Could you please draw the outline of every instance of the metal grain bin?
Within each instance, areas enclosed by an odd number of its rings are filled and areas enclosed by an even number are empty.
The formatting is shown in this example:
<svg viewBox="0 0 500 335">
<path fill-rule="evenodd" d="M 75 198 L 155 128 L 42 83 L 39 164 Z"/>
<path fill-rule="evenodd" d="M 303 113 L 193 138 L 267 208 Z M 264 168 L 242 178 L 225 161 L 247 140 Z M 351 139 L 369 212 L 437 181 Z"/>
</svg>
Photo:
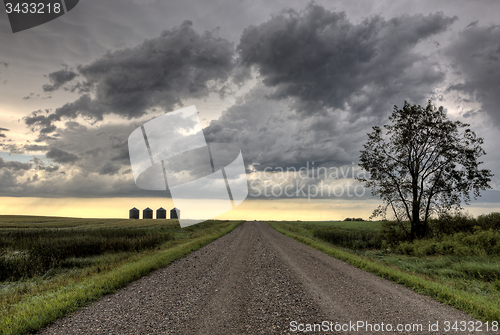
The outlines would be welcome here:
<svg viewBox="0 0 500 335">
<path fill-rule="evenodd" d="M 129 210 L 129 219 L 139 219 L 140 211 L 136 208 L 135 207 Z"/>
<path fill-rule="evenodd" d="M 143 219 L 153 219 L 153 210 L 148 207 L 147 208 L 143 210 Z"/>
<path fill-rule="evenodd" d="M 170 212 L 170 218 L 173 219 L 179 219 L 180 217 L 180 210 L 174 207 Z"/>
<path fill-rule="evenodd" d="M 166 219 L 166 217 L 167 211 L 161 207 L 158 210 L 157 208 L 156 214 L 156 218 L 159 219 Z"/>
</svg>

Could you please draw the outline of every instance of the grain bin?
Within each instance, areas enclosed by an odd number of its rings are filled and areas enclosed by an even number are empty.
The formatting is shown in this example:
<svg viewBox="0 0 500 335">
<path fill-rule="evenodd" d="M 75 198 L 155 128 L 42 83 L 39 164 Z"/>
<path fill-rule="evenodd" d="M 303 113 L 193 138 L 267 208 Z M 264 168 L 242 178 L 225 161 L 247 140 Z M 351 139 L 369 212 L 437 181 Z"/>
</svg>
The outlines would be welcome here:
<svg viewBox="0 0 500 335">
<path fill-rule="evenodd" d="M 159 219 L 166 219 L 166 215 L 167 211 L 161 207 L 158 210 L 157 208 L 156 214 L 156 218 Z"/>
<path fill-rule="evenodd" d="M 170 212 L 170 219 L 180 219 L 180 210 L 174 207 Z"/>
<path fill-rule="evenodd" d="M 140 211 L 136 208 L 135 207 L 129 210 L 129 219 L 139 219 Z"/>
<path fill-rule="evenodd" d="M 143 219 L 153 219 L 153 210 L 148 207 L 147 208 L 143 210 Z"/>
</svg>

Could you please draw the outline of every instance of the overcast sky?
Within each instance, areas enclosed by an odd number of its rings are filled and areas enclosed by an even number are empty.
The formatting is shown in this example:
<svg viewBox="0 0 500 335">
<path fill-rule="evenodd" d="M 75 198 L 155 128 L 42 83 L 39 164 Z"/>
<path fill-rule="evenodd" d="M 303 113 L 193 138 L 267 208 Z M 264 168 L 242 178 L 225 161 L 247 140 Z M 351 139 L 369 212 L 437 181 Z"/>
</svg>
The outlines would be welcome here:
<svg viewBox="0 0 500 335">
<path fill-rule="evenodd" d="M 267 167 L 273 170 L 310 166 L 350 170 L 359 162 L 359 152 L 372 126 L 386 124 L 394 105 L 403 106 L 404 100 L 423 105 L 430 98 L 438 106 L 444 106 L 451 119 L 470 123 L 473 130 L 485 139 L 483 165 L 495 174 L 490 191 L 473 204 L 476 214 L 499 209 L 500 169 L 498 144 L 500 125 L 500 1 L 424 1 L 420 0 L 384 1 L 282 1 L 240 0 L 174 1 L 130 0 L 112 1 L 82 0 L 73 10 L 58 19 L 34 28 L 13 34 L 5 12 L 0 13 L 0 194 L 2 212 L 18 210 L 13 204 L 29 197 L 32 204 L 47 198 L 69 199 L 165 197 L 157 192 L 140 190 L 135 184 L 130 166 L 127 139 L 132 131 L 148 120 L 185 106 L 196 105 L 208 142 L 235 142 L 241 149 L 250 180 L 260 192 L 274 185 L 317 184 L 321 178 L 310 178 L 306 181 L 296 177 L 273 175 L 273 181 L 257 173 Z M 361 196 L 318 196 L 314 209 L 321 213 L 320 204 L 329 204 L 329 213 L 335 213 L 334 204 L 350 209 L 362 208 L 366 218 L 374 208 L 369 192 Z M 287 210 L 285 195 L 261 195 L 252 205 L 246 205 L 249 210 Z M 352 178 L 345 176 L 340 178 L 322 178 L 332 185 L 353 182 Z M 265 198 L 282 199 L 282 206 L 269 205 Z M 301 202 L 305 208 L 314 204 L 300 196 L 292 200 Z"/>
</svg>

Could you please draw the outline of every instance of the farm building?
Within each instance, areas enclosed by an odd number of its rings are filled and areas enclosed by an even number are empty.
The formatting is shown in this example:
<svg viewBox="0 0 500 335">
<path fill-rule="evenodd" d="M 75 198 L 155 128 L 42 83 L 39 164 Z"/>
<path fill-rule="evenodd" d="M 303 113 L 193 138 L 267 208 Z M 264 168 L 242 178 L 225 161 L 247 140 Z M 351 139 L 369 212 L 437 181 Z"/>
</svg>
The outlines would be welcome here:
<svg viewBox="0 0 500 335">
<path fill-rule="evenodd" d="M 156 218 L 159 219 L 166 219 L 166 215 L 167 211 L 161 207 L 158 210 L 157 208 L 156 214 Z"/>
<path fill-rule="evenodd" d="M 180 210 L 174 207 L 170 212 L 170 218 L 173 219 L 180 219 Z"/>
<path fill-rule="evenodd" d="M 140 211 L 136 208 L 135 207 L 129 210 L 129 219 L 139 219 Z"/>
<path fill-rule="evenodd" d="M 153 210 L 148 207 L 147 208 L 143 210 L 143 219 L 153 219 Z"/>
</svg>

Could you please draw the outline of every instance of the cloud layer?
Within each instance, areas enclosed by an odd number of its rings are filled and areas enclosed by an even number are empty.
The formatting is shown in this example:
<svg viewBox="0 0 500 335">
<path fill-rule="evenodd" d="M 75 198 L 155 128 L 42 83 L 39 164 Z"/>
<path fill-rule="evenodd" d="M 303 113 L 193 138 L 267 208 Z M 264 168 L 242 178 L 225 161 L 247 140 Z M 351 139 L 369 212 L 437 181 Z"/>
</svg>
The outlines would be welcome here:
<svg viewBox="0 0 500 335">
<path fill-rule="evenodd" d="M 450 29 L 458 18 L 439 12 L 426 15 L 402 15 L 391 18 L 374 15 L 355 23 L 345 12 L 332 11 L 311 2 L 302 11 L 286 10 L 243 30 L 239 42 L 234 44 L 218 36 L 217 31 L 198 32 L 189 21 L 131 47 L 120 47 L 82 65 L 62 69 L 48 74 L 48 82 L 40 89 L 56 97 L 58 89 L 75 93 L 79 97 L 52 110 L 37 110 L 24 118 L 25 125 L 38 133 L 37 143 L 2 142 L 4 148 L 16 153 L 28 152 L 45 155 L 45 159 L 34 159 L 29 163 L 0 161 L 0 195 L 31 195 L 99 197 L 120 196 L 159 196 L 159 193 L 143 191 L 136 187 L 131 173 L 127 137 L 150 116 L 178 108 L 187 102 L 196 104 L 214 92 L 223 95 L 246 84 L 245 90 L 233 92 L 237 100 L 203 131 L 209 142 L 235 143 L 241 148 L 247 168 L 262 172 L 266 167 L 299 168 L 314 163 L 316 167 L 348 167 L 357 162 L 360 150 L 372 126 L 385 124 L 394 104 L 402 105 L 404 100 L 420 104 L 425 103 L 447 79 L 446 68 L 433 57 L 421 54 L 419 47 Z M 498 27 L 480 27 L 476 22 L 459 34 L 440 56 L 452 63 L 461 83 L 448 86 L 448 91 L 467 93 L 482 104 L 482 108 L 500 125 L 500 117 L 495 108 L 498 104 L 500 36 Z M 272 181 L 256 178 L 256 189 L 272 191 L 273 186 L 291 187 L 289 193 L 304 185 L 315 187 L 323 180 L 311 178 L 296 185 L 297 178 L 284 178 Z M 344 185 L 348 178 L 332 178 L 329 185 Z M 9 130 L 0 128 L 0 138 Z"/>
<path fill-rule="evenodd" d="M 468 28 L 461 32 L 456 40 L 446 49 L 445 54 L 450 58 L 455 69 L 459 75 L 463 78 L 462 82 L 455 84 L 449 86 L 448 90 L 466 94 L 474 100 L 481 103 L 482 110 L 488 114 L 497 126 L 500 126 L 500 114 L 498 106 L 500 106 L 500 26 L 479 26 L 474 21 Z"/>
<path fill-rule="evenodd" d="M 429 89 L 444 79 L 444 74 L 435 68 L 431 62 L 413 50 L 420 41 L 447 30 L 456 19 L 448 17 L 441 13 L 422 15 L 406 15 L 386 20 L 379 16 L 373 16 L 357 24 L 350 22 L 345 13 L 329 11 L 319 5 L 309 4 L 306 9 L 300 12 L 289 10 L 275 16 L 263 24 L 246 28 L 237 49 L 244 65 L 255 67 L 267 87 L 274 90 L 268 95 L 275 99 L 292 99 L 291 103 L 298 112 L 308 115 L 321 112 L 328 108 L 349 110 L 356 116 L 365 113 L 380 113 L 386 101 L 394 101 L 394 96 L 401 95 L 408 99 L 419 101 L 428 97 Z"/>
<path fill-rule="evenodd" d="M 78 66 L 77 73 L 66 70 L 57 71 L 48 75 L 51 82 L 43 87 L 45 91 L 54 91 L 66 84 L 71 86 L 71 90 L 83 93 L 81 97 L 72 103 L 68 103 L 47 115 L 38 110 L 24 119 L 27 126 L 38 129 L 42 135 L 54 132 L 56 129 L 53 122 L 80 116 L 97 121 L 103 120 L 104 115 L 114 114 L 130 119 L 145 115 L 150 108 L 159 107 L 170 111 L 177 105 L 182 105 L 182 101 L 187 98 L 204 98 L 212 91 L 222 92 L 224 83 L 228 78 L 234 66 L 233 60 L 234 46 L 228 41 L 211 32 L 199 33 L 194 30 L 192 22 L 186 20 L 182 25 L 170 30 L 163 31 L 159 37 L 147 40 L 135 47 L 110 52 L 90 64 Z M 68 84 L 78 76 L 84 79 L 73 84 Z"/>
</svg>

